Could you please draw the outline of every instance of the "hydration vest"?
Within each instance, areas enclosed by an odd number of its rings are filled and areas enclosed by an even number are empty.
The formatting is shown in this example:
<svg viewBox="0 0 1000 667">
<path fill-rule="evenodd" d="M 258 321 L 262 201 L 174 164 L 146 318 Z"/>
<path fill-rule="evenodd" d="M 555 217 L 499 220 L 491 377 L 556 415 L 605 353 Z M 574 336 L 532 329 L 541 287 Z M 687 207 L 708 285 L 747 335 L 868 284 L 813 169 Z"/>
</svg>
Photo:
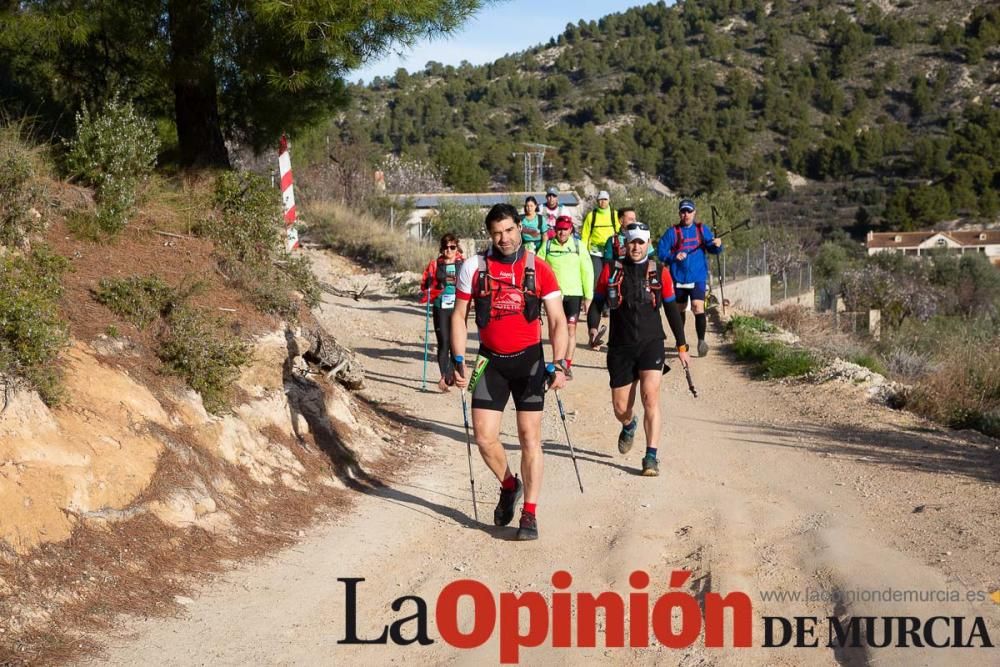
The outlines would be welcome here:
<svg viewBox="0 0 1000 667">
<path fill-rule="evenodd" d="M 516 274 L 513 284 L 501 283 L 494 288 L 495 280 L 489 275 L 487 257 L 492 254 L 492 248 L 477 254 L 478 268 L 476 290 L 474 297 L 477 327 L 481 329 L 488 325 L 491 317 L 492 309 L 492 302 L 494 289 L 498 291 L 505 289 L 521 291 L 523 299 L 523 316 L 529 323 L 540 318 L 541 299 L 537 292 L 535 277 L 535 253 L 524 250 L 525 267 L 521 286 L 516 285 Z"/>
<path fill-rule="evenodd" d="M 659 307 L 662 297 L 661 266 L 655 258 L 650 257 L 647 261 L 647 267 L 642 289 L 642 298 L 635 301 L 634 306 L 646 302 L 648 296 L 648 301 L 654 309 Z M 616 258 L 612 269 L 609 275 L 607 296 L 610 309 L 617 309 L 622 305 L 624 297 L 621 290 L 624 274 L 622 261 Z"/>
<path fill-rule="evenodd" d="M 612 238 L 612 244 L 613 252 L 612 259 L 620 263 L 624 258 L 627 251 L 620 233 L 616 233 Z"/>
<path fill-rule="evenodd" d="M 575 253 L 579 255 L 580 253 L 580 240 L 572 236 L 570 237 L 574 244 L 575 248 Z M 546 241 L 545 250 L 546 258 L 551 251 L 551 247 L 554 240 L 556 240 L 551 238 Z"/>
<path fill-rule="evenodd" d="M 437 261 L 436 274 L 435 272 L 436 289 L 443 290 L 449 284 L 455 284 L 458 273 L 460 271 L 463 259 L 457 258 L 454 262 L 455 272 L 449 277 L 446 266 L 448 265 L 443 258 L 439 257 Z"/>
<path fill-rule="evenodd" d="M 678 224 L 673 226 L 674 234 L 674 240 L 671 249 L 671 254 L 675 256 L 682 244 L 684 239 L 683 238 L 682 225 Z M 700 222 L 695 222 L 696 232 L 699 248 L 704 247 L 705 243 L 704 238 L 703 224 Z"/>
</svg>

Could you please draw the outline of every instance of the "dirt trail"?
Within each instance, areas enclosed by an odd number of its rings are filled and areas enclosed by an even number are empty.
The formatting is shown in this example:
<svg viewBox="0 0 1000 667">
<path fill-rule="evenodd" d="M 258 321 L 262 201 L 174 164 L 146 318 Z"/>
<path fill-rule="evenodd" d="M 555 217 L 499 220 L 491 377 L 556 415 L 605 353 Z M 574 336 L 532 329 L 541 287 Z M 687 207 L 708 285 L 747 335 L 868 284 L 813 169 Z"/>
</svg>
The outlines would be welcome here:
<svg viewBox="0 0 1000 667">
<path fill-rule="evenodd" d="M 432 607 L 443 586 L 459 578 L 472 578 L 487 584 L 494 593 L 540 591 L 550 598 L 552 572 L 563 568 L 573 574 L 573 591 L 629 593 L 628 574 L 641 568 L 651 575 L 650 593 L 666 593 L 670 570 L 686 568 L 694 572 L 685 589 L 693 593 L 744 591 L 754 602 L 753 644 L 763 643 L 761 616 L 967 616 L 967 637 L 974 616 L 985 617 L 992 640 L 1000 643 L 1000 605 L 992 603 L 765 602 L 761 591 L 940 590 L 979 591 L 1000 589 L 997 548 L 1000 527 L 997 443 L 984 438 L 945 433 L 905 415 L 869 406 L 851 388 L 754 382 L 726 354 L 721 340 L 711 335 L 712 353 L 692 366 L 701 398 L 691 398 L 679 368 L 666 376 L 661 397 L 666 416 L 659 478 L 640 478 L 641 440 L 627 457 L 618 455 L 602 353 L 579 349 L 572 384 L 563 393 L 586 494 L 580 494 L 554 402 L 547 404 L 545 422 L 545 480 L 538 513 L 541 539 L 527 544 L 510 541 L 513 530 L 473 524 L 459 394 L 420 393 L 424 312 L 411 303 L 390 298 L 353 300 L 328 297 L 319 315 L 336 336 L 352 340 L 368 366 L 369 398 L 410 409 L 413 427 L 429 430 L 423 465 L 398 482 L 361 500 L 352 514 L 335 523 L 317 526 L 301 544 L 264 563 L 243 567 L 201 591 L 182 618 L 131 621 L 111 642 L 106 658 L 115 664 L 275 664 L 496 663 L 499 653 L 497 636 L 478 649 L 459 651 L 441 642 Z M 599 632 L 597 649 L 523 649 L 524 664 L 746 664 L 829 665 L 998 664 L 998 649 L 826 649 L 827 623 L 817 625 L 818 648 L 706 649 L 700 641 L 689 649 L 605 649 Z M 344 637 L 344 586 L 337 577 L 364 577 L 358 603 L 359 633 L 371 637 L 394 619 L 412 613 L 412 602 L 397 614 L 388 609 L 393 598 L 413 594 L 428 600 L 431 646 L 347 646 L 336 643 Z M 474 461 L 480 517 L 489 522 L 499 487 L 476 454 Z M 516 435 L 511 412 L 505 417 L 503 438 L 516 463 Z M 463 629 L 472 627 L 471 606 L 461 606 Z"/>
</svg>

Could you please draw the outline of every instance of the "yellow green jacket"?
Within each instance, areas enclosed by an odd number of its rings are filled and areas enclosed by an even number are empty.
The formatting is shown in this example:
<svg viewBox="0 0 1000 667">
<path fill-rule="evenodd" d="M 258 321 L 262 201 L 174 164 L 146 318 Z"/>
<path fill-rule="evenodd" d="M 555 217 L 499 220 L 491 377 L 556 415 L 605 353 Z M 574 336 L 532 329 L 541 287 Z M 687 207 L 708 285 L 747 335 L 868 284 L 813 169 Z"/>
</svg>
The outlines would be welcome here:
<svg viewBox="0 0 1000 667">
<path fill-rule="evenodd" d="M 596 256 L 603 256 L 606 241 L 614 234 L 620 230 L 620 224 L 616 210 L 610 207 L 603 209 L 594 207 L 584 218 L 581 233 L 581 238 L 587 248 L 588 254 Z"/>
<path fill-rule="evenodd" d="M 593 264 L 582 242 L 571 236 L 565 245 L 559 243 L 558 239 L 554 238 L 543 241 L 538 252 L 538 257 L 544 260 L 553 269 L 561 292 L 565 296 L 581 296 L 588 301 L 593 298 Z"/>
</svg>

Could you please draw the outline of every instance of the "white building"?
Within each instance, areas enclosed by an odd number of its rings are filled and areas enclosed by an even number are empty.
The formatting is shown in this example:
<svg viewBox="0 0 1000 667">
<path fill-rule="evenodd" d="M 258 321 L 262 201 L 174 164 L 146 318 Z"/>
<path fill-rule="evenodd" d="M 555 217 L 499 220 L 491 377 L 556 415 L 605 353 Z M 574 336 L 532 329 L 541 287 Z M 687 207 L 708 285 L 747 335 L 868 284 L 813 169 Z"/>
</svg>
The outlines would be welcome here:
<svg viewBox="0 0 1000 667">
<path fill-rule="evenodd" d="M 1000 266 L 1000 230 L 958 231 L 939 231 L 932 230 L 916 232 L 891 232 L 881 233 L 869 232 L 867 239 L 868 255 L 883 252 L 892 252 L 915 256 L 920 256 L 935 250 L 945 249 L 959 254 L 978 253 L 986 255 L 994 265 Z"/>
<path fill-rule="evenodd" d="M 447 204 L 479 207 L 484 217 L 486 213 L 493 205 L 501 203 L 510 203 L 523 213 L 523 201 L 530 195 L 534 196 L 541 208 L 545 203 L 545 193 L 515 192 L 502 192 L 498 193 L 420 193 L 394 196 L 398 199 L 412 202 L 412 212 L 403 223 L 409 234 L 416 238 L 423 238 L 429 230 L 429 222 L 443 204 Z M 581 201 L 574 192 L 561 192 L 558 201 L 566 213 L 579 221 Z"/>
</svg>

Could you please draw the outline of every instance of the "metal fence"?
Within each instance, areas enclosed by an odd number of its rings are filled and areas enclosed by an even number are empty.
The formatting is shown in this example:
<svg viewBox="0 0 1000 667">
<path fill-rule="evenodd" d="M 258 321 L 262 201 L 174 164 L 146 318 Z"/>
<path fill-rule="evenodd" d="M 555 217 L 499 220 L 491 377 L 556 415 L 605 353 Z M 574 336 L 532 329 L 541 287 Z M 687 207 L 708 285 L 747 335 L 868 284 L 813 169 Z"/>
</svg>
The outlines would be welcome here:
<svg viewBox="0 0 1000 667">
<path fill-rule="evenodd" d="M 811 262 L 802 262 L 785 269 L 776 274 L 772 274 L 771 288 L 772 292 L 771 299 L 772 304 L 803 295 L 807 294 L 813 290 Z M 814 306 L 813 301 L 805 305 Z"/>
</svg>

